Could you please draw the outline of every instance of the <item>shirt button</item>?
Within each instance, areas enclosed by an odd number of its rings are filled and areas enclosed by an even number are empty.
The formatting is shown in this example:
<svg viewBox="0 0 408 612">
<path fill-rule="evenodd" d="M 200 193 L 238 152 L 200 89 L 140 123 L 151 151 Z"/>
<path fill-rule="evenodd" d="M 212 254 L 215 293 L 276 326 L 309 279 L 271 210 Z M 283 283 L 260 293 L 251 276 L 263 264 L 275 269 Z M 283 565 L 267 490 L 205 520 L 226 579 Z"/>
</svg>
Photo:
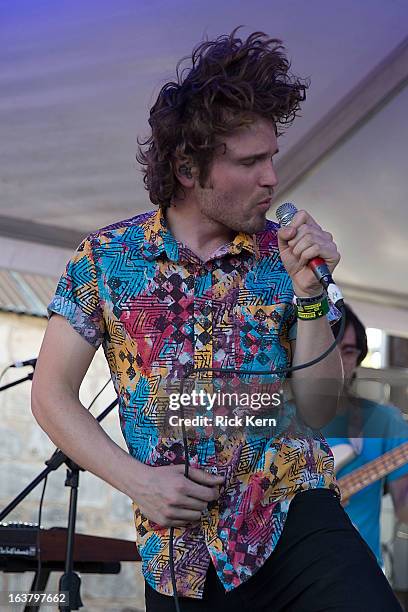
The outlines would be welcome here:
<svg viewBox="0 0 408 612">
<path fill-rule="evenodd" d="M 218 470 L 216 466 L 209 466 L 205 468 L 205 471 L 210 474 L 214 475 L 218 475 Z"/>
</svg>

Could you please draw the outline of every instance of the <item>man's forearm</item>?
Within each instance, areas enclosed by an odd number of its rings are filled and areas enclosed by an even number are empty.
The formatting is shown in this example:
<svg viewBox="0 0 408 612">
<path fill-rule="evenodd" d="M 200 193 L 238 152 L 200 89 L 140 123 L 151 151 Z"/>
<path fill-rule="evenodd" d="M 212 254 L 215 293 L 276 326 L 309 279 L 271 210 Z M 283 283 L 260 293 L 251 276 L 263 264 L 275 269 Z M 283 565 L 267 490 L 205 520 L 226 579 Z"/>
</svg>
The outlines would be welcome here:
<svg viewBox="0 0 408 612">
<path fill-rule="evenodd" d="M 297 365 L 311 360 L 321 355 L 335 340 L 326 316 L 312 321 L 297 320 L 297 329 L 296 348 L 293 357 L 293 365 Z M 324 379 L 343 380 L 343 371 L 340 353 L 337 346 L 325 359 L 313 366 L 293 373 L 293 378 Z"/>
<path fill-rule="evenodd" d="M 107 482 L 133 499 L 138 490 L 144 485 L 149 467 L 134 459 L 114 442 L 104 431 L 98 422 L 82 405 L 77 398 L 65 392 L 55 392 L 50 394 L 46 400 L 40 400 L 33 397 L 32 410 L 37 421 L 55 444 L 69 457 L 79 465 Z"/>
<path fill-rule="evenodd" d="M 306 422 L 312 427 L 319 428 L 327 424 L 335 415 L 337 408 L 338 398 L 342 388 L 343 380 L 343 371 L 340 353 L 337 347 L 321 361 L 310 367 L 292 373 L 292 387 L 298 408 Z M 293 365 L 301 364 L 312 360 L 323 354 L 335 339 L 326 316 L 313 321 L 306 321 L 298 320 L 296 346 L 293 358 Z"/>
</svg>

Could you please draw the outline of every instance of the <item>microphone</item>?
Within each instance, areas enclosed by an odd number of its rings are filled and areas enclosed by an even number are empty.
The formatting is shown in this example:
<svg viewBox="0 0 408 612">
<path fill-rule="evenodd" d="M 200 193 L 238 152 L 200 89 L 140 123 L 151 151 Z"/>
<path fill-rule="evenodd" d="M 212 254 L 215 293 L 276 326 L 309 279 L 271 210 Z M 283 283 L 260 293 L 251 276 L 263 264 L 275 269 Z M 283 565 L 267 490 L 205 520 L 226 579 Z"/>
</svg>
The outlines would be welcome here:
<svg viewBox="0 0 408 612">
<path fill-rule="evenodd" d="M 344 305 L 342 293 L 334 282 L 329 269 L 324 259 L 320 257 L 315 257 L 309 261 L 308 265 L 318 280 L 326 291 L 331 302 L 337 307 L 343 306 Z M 285 202 L 276 209 L 276 217 L 281 227 L 289 226 L 294 216 L 298 210 L 294 204 L 290 202 Z"/>
<path fill-rule="evenodd" d="M 29 359 L 22 361 L 18 361 L 13 363 L 8 367 L 12 367 L 17 368 L 27 366 L 32 366 L 34 369 L 37 361 L 37 358 L 31 358 L 33 359 Z"/>
</svg>

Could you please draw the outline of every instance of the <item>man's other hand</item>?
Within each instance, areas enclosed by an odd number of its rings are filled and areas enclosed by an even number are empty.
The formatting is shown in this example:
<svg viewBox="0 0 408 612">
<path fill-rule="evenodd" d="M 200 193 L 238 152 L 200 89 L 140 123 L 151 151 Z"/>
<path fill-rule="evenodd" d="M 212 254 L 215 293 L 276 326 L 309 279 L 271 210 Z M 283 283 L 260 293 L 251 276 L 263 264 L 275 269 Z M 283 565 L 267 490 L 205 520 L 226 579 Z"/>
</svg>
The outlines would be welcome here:
<svg viewBox="0 0 408 612">
<path fill-rule="evenodd" d="M 225 480 L 223 476 L 216 476 L 208 473 L 202 469 L 189 468 L 189 478 L 184 477 L 184 464 L 166 466 L 150 467 L 146 472 L 147 482 L 135 497 L 134 501 L 144 515 L 150 520 L 163 527 L 182 527 L 198 523 L 209 502 L 216 500 L 219 496 L 219 487 Z"/>
</svg>

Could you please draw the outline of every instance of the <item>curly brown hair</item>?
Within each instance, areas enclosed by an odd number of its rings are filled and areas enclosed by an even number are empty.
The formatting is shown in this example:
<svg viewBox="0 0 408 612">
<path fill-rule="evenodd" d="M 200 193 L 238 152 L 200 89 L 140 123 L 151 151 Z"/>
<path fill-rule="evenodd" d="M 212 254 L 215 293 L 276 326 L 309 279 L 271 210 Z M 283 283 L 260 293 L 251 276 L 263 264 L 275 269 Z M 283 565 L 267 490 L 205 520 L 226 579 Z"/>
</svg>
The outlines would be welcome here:
<svg viewBox="0 0 408 612">
<path fill-rule="evenodd" d="M 143 181 L 153 204 L 166 208 L 181 188 L 175 175 L 173 165 L 176 158 L 197 167 L 200 185 L 204 187 L 216 149 L 220 146 L 220 138 L 260 116 L 273 122 L 277 134 L 279 125 L 287 125 L 294 120 L 300 109 L 300 102 L 304 101 L 308 82 L 290 75 L 290 61 L 286 58 L 281 40 L 266 37 L 264 32 L 254 32 L 243 41 L 236 36 L 238 27 L 229 35 L 220 36 L 213 41 L 204 41 L 194 49 L 191 58 L 192 65 L 181 70 L 182 63 L 191 57 L 185 57 L 178 62 L 176 72 L 177 82 L 171 81 L 163 86 L 150 112 L 151 135 L 144 141 L 138 141 L 139 147 L 136 158 L 143 168 Z"/>
</svg>

